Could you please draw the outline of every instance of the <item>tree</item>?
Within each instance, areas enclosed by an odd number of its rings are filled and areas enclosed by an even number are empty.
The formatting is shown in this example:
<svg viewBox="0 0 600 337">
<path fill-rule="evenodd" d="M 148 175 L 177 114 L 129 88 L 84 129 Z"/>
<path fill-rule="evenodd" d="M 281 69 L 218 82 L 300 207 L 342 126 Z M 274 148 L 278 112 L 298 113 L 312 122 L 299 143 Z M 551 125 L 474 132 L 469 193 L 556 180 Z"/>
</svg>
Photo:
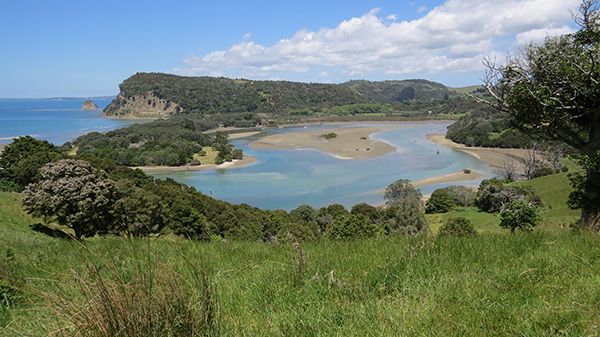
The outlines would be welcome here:
<svg viewBox="0 0 600 337">
<path fill-rule="evenodd" d="M 532 231 L 534 227 L 540 223 L 542 219 L 541 213 L 536 205 L 529 203 L 525 203 L 521 201 L 513 201 L 515 202 L 510 202 L 500 214 L 501 222 L 499 227 L 511 229 L 511 234 L 514 234 L 515 229 L 519 229 L 523 231 Z"/>
<path fill-rule="evenodd" d="M 477 232 L 473 225 L 471 221 L 463 217 L 458 217 L 454 218 L 450 218 L 446 223 L 441 226 L 439 230 L 438 235 L 443 236 L 459 236 L 457 237 L 476 235 Z"/>
<path fill-rule="evenodd" d="M 547 37 L 544 43 L 540 45 L 531 44 L 524 48 L 520 54 L 508 58 L 506 65 L 497 65 L 490 59 L 483 61 L 488 69 L 485 79 L 486 88 L 495 99 L 497 108 L 512 115 L 515 126 L 533 135 L 561 141 L 588 157 L 600 156 L 600 12 L 596 1 L 585 0 L 580 7 L 579 14 L 574 15 L 575 22 L 580 26 L 580 30 L 574 33 L 558 36 Z M 581 227 L 596 232 L 600 232 L 600 202 L 582 202 Z M 582 198 L 591 200 L 597 198 L 597 191 L 593 190 L 600 178 L 600 168 L 586 166 L 585 171 L 585 183 L 580 185 Z"/>
<path fill-rule="evenodd" d="M 388 186 L 385 191 L 384 198 L 388 206 L 393 206 L 398 205 L 401 201 L 406 200 L 417 200 L 420 205 L 422 196 L 420 190 L 414 188 L 410 181 L 405 179 L 399 179 L 393 183 Z"/>
<path fill-rule="evenodd" d="M 502 168 L 495 169 L 494 172 L 496 174 L 502 178 L 508 181 L 515 181 L 518 177 L 518 172 L 517 174 L 518 166 L 517 162 L 513 159 L 505 159 Z"/>
<path fill-rule="evenodd" d="M 41 179 L 35 183 L 28 185 L 22 195 L 22 203 L 25 209 L 32 215 L 56 220 L 60 224 L 72 228 L 76 238 L 80 239 L 84 236 L 92 236 L 98 233 L 105 233 L 111 228 L 113 205 L 117 197 L 117 190 L 115 182 L 108 179 L 105 172 L 92 167 L 89 163 L 81 160 L 65 159 L 54 163 L 50 163 L 44 166 L 40 170 Z"/>
<path fill-rule="evenodd" d="M 8 144 L 0 154 L 0 180 L 5 180 L 7 187 L 15 183 L 15 190 L 22 190 L 23 187 L 39 178 L 38 174 L 38 170 L 43 166 L 49 162 L 57 160 L 60 156 L 56 147 L 50 143 L 44 140 L 38 140 L 30 136 L 22 136 L 14 139 L 12 143 Z"/>
<path fill-rule="evenodd" d="M 431 195 L 429 199 L 426 204 L 425 213 L 429 214 L 444 213 L 448 212 L 457 206 L 454 200 L 445 190 L 441 189 L 436 189 Z"/>
<path fill-rule="evenodd" d="M 343 215 L 335 219 L 327 229 L 326 236 L 333 239 L 349 239 L 365 237 L 372 237 L 377 236 L 379 232 L 377 226 L 371 223 L 371 221 L 365 216 L 361 214 L 356 215 Z"/>
</svg>

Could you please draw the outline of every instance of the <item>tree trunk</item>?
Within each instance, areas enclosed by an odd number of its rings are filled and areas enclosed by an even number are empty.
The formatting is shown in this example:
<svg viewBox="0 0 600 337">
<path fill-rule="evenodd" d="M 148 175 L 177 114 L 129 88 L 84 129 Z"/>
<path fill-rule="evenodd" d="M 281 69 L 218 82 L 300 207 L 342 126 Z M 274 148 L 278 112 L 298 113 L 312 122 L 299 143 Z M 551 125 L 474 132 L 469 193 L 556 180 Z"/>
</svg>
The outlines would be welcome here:
<svg viewBox="0 0 600 337">
<path fill-rule="evenodd" d="M 585 198 L 582 209 L 581 221 L 580 225 L 582 229 L 596 233 L 600 233 L 600 169 L 598 161 L 600 153 L 600 151 L 596 150 L 590 155 L 593 159 L 587 164 L 586 171 L 586 180 L 584 190 L 584 198 Z"/>
<path fill-rule="evenodd" d="M 591 210 L 583 208 L 582 210 L 581 221 L 580 226 L 581 224 L 581 229 L 589 231 L 596 233 L 600 233 L 600 210 L 597 206 L 595 210 Z"/>
</svg>

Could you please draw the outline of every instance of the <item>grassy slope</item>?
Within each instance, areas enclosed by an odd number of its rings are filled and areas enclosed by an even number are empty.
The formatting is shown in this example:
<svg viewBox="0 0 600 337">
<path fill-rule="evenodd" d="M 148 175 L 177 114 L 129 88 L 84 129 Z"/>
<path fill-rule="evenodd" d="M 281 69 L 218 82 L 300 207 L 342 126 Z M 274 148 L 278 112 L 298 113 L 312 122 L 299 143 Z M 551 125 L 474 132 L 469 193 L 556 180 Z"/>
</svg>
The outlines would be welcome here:
<svg viewBox="0 0 600 337">
<path fill-rule="evenodd" d="M 8 274 L 20 288 L 19 299 L 4 315 L 0 312 L 0 336 L 42 335 L 69 325 L 47 308 L 48 294 L 56 294 L 76 300 L 82 294 L 73 277 L 74 271 L 96 284 L 98 280 L 83 272 L 82 265 L 100 257 L 101 271 L 116 267 L 125 282 L 151 274 L 162 275 L 165 267 L 175 270 L 186 281 L 197 267 L 204 270 L 211 285 L 209 292 L 216 306 L 214 334 L 228 336 L 253 335 L 332 335 L 357 336 L 374 335 L 448 336 L 595 335 L 600 324 L 600 236 L 560 229 L 560 221 L 576 217 L 577 213 L 563 206 L 568 190 L 564 173 L 519 184 L 531 184 L 551 207 L 546 215 L 547 223 L 537 233 L 510 235 L 498 227 L 498 217 L 470 209 L 437 216 L 440 222 L 451 216 L 465 216 L 471 219 L 482 234 L 472 238 L 423 239 L 403 236 L 348 242 L 315 242 L 302 244 L 302 253 L 290 244 L 224 243 L 196 243 L 188 241 L 104 239 L 89 240 L 89 253 L 80 245 L 64 240 L 49 238 L 32 239 L 38 235 L 27 227 L 36 221 L 19 210 L 18 194 L 0 192 L 0 280 Z M 148 307 L 153 298 L 133 296 L 136 306 Z M 154 282 L 147 293 L 162 294 L 161 282 Z M 190 298 L 202 295 L 192 288 Z M 131 290 L 128 282 L 122 289 Z"/>
</svg>

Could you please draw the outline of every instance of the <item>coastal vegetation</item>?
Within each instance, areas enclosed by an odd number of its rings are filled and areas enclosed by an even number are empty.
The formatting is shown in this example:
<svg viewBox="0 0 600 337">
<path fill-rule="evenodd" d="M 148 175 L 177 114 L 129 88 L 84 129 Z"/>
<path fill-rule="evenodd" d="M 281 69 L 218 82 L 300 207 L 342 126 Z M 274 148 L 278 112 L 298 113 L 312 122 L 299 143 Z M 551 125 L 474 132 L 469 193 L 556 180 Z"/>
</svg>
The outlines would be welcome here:
<svg viewBox="0 0 600 337">
<path fill-rule="evenodd" d="M 438 83 L 422 80 L 388 81 L 377 82 L 365 81 L 354 81 L 338 84 L 301 83 L 282 81 L 253 81 L 249 80 L 205 77 L 187 77 L 158 73 L 137 73 L 124 81 L 120 86 L 120 93 L 104 111 L 105 115 L 111 117 L 165 117 L 177 115 L 197 115 L 207 122 L 215 122 L 223 126 L 250 127 L 272 123 L 284 123 L 310 117 L 345 116 L 384 116 L 388 118 L 430 118 L 440 115 L 449 115 L 475 111 L 485 106 Z"/>
<path fill-rule="evenodd" d="M 583 29 L 576 33 L 548 39 L 542 46 L 529 46 L 521 57 L 504 66 L 491 65 L 487 85 L 493 101 L 478 89 L 472 94 L 481 98 L 450 133 L 469 145 L 528 146 L 521 159 L 521 172 L 508 162 L 498 171 L 499 178 L 483 180 L 476 192 L 466 187 L 450 186 L 434 191 L 425 204 L 421 192 L 407 179 L 398 179 L 384 191 L 385 208 L 359 203 L 349 210 L 337 203 L 319 209 L 303 204 L 292 210 L 267 210 L 220 201 L 172 179 L 159 180 L 130 165 L 197 165 L 209 146 L 218 162 L 240 158 L 243 154 L 229 145 L 227 133 L 206 133 L 218 126 L 250 126 L 292 116 L 316 116 L 322 113 L 351 114 L 397 114 L 403 104 L 414 108 L 426 103 L 448 107 L 463 100 L 437 84 L 415 80 L 408 83 L 353 81 L 340 86 L 205 78 L 194 79 L 162 74 L 136 74 L 122 84 L 121 93 L 105 113 L 124 116 L 134 100 L 166 112 L 171 118 L 104 133 L 90 133 L 60 147 L 31 137 L 19 137 L 0 152 L 0 333 L 4 336 L 41 335 L 90 336 L 386 335 L 503 336 L 526 335 L 596 335 L 600 324 L 600 239 L 598 235 L 600 170 L 597 58 L 600 15 L 593 1 L 584 1 L 577 21 Z M 565 149 L 552 142 L 543 156 L 537 141 L 544 138 L 564 143 Z M 337 141 L 342 133 L 317 134 L 318 140 Z M 564 160 L 567 145 L 575 160 Z M 502 111 L 479 109 L 487 103 Z M 581 218 L 573 208 L 583 209 Z"/>
</svg>

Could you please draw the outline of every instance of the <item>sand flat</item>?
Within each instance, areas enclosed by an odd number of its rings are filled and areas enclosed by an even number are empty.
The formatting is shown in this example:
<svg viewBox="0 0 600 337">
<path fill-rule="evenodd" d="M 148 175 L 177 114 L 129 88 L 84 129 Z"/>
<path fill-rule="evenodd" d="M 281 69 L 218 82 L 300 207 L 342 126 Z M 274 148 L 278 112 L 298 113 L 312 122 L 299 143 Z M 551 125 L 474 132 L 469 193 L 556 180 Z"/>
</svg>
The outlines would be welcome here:
<svg viewBox="0 0 600 337">
<path fill-rule="evenodd" d="M 442 146 L 446 146 L 469 154 L 482 161 L 489 163 L 492 167 L 496 167 L 500 168 L 504 166 L 505 161 L 516 160 L 523 158 L 525 150 L 521 149 L 495 148 L 473 147 L 468 147 L 462 144 L 456 143 L 446 138 L 444 133 L 438 134 L 427 134 L 426 136 L 428 140 Z"/>
<path fill-rule="evenodd" d="M 303 131 L 267 136 L 252 142 L 248 145 L 256 149 L 291 149 L 312 148 L 320 151 L 329 153 L 340 159 L 365 159 L 380 156 L 395 151 L 395 147 L 385 142 L 369 139 L 369 135 L 373 133 L 395 129 L 408 128 L 407 126 L 385 126 L 376 127 L 363 126 L 359 127 L 346 127 L 326 129 Z M 338 137 L 326 140 L 322 136 L 329 133 L 335 133 Z"/>
<path fill-rule="evenodd" d="M 416 188 L 422 187 L 424 186 L 442 183 L 456 182 L 474 180 L 482 177 L 483 174 L 473 171 L 469 173 L 465 173 L 463 170 L 458 172 L 452 173 L 445 175 L 436 177 L 428 178 L 412 182 L 410 183 Z"/>
<path fill-rule="evenodd" d="M 214 169 L 224 169 L 245 166 L 253 163 L 256 161 L 256 157 L 249 156 L 244 155 L 243 159 L 238 160 L 234 160 L 231 162 L 225 162 L 219 165 L 213 164 L 208 164 L 193 166 L 188 165 L 182 166 L 155 166 L 133 167 L 138 168 L 147 173 L 161 173 L 190 171 L 194 171 Z"/>
</svg>

